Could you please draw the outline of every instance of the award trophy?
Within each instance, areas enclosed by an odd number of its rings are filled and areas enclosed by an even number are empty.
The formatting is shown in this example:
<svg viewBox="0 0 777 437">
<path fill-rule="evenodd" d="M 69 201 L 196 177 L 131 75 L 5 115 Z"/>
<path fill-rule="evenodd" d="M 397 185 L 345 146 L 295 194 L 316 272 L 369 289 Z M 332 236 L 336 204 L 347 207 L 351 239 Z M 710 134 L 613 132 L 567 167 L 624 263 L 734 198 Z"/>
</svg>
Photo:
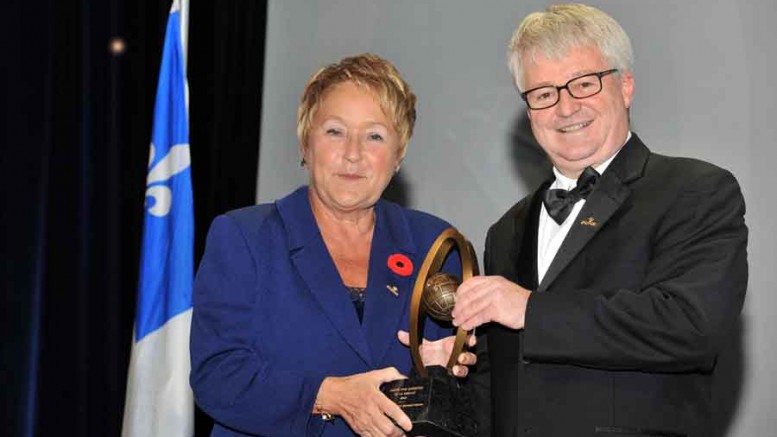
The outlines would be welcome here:
<svg viewBox="0 0 777 437">
<path fill-rule="evenodd" d="M 438 366 L 424 367 L 419 351 L 426 314 L 437 320 L 450 322 L 455 300 L 455 292 L 460 282 L 456 276 L 439 272 L 445 260 L 455 245 L 460 255 L 463 281 L 477 274 L 477 261 L 471 244 L 455 228 L 448 228 L 440 234 L 431 247 L 420 269 L 413 291 L 410 316 L 410 349 L 415 368 L 408 379 L 394 381 L 382 385 L 381 389 L 384 394 L 403 409 L 414 425 L 408 436 L 447 437 L 473 437 L 478 430 L 472 409 L 472 401 L 468 391 L 452 373 L 452 369 L 464 347 L 468 333 L 460 327 L 457 331 L 454 346 L 446 367 Z"/>
</svg>

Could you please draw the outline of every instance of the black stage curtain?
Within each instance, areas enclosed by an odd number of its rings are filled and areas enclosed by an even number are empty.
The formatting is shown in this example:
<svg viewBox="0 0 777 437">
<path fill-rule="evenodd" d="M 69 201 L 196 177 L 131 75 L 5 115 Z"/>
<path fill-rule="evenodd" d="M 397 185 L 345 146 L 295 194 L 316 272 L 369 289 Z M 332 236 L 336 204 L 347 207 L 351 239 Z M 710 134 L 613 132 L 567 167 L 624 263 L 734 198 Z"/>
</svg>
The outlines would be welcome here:
<svg viewBox="0 0 777 437">
<path fill-rule="evenodd" d="M 170 1 L 133 0 L 29 1 L 11 0 L 2 6 L 2 39 L 6 48 L 0 75 L 4 88 L 1 166 L 3 199 L 0 214 L 3 238 L 0 254 L 3 289 L 2 318 L 2 435 L 25 436 L 61 435 L 103 436 L 120 434 L 135 305 L 146 172 L 155 89 Z M 255 202 L 264 40 L 266 24 L 266 1 L 234 0 L 227 2 L 191 0 L 189 51 L 190 131 L 196 231 L 195 254 L 198 261 L 209 223 L 217 213 Z M 208 435 L 211 423 L 203 414 L 197 414 L 197 435 Z M 116 37 L 124 39 L 127 51 L 117 54 L 108 49 Z"/>
</svg>

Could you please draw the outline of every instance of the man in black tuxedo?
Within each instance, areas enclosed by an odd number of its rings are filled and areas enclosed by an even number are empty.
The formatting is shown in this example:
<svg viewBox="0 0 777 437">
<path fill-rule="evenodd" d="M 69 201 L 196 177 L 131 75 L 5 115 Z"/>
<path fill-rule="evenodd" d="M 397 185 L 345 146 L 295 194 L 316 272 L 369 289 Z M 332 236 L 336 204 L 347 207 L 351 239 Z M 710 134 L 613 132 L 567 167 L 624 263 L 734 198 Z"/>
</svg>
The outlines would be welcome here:
<svg viewBox="0 0 777 437">
<path fill-rule="evenodd" d="M 735 326 L 743 303 L 747 281 L 747 229 L 744 222 L 745 204 L 737 182 L 730 172 L 698 160 L 663 156 L 651 152 L 630 128 L 629 114 L 634 88 L 631 43 L 617 21 L 597 9 L 581 5 L 558 5 L 526 17 L 514 34 L 510 46 L 510 69 L 525 101 L 533 133 L 553 165 L 554 178 L 517 203 L 488 230 L 484 262 L 486 275 L 472 278 L 459 287 L 453 324 L 469 329 L 479 326 L 481 354 L 473 380 L 482 391 L 490 386 L 490 400 L 478 404 L 490 408 L 491 426 L 484 422 L 482 428 L 492 436 L 681 436 L 704 437 L 711 435 L 711 383 L 721 338 Z"/>
</svg>

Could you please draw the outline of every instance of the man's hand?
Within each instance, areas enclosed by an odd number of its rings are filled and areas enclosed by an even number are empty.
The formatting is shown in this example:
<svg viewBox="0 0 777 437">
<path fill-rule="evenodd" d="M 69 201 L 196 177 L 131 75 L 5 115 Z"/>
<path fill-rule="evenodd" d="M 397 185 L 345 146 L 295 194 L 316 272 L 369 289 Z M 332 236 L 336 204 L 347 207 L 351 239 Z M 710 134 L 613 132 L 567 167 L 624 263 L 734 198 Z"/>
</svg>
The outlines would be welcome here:
<svg viewBox="0 0 777 437">
<path fill-rule="evenodd" d="M 462 283 L 457 290 L 455 307 L 452 313 L 453 325 L 468 330 L 489 322 L 495 322 L 512 329 L 520 329 L 524 327 L 526 309 L 530 291 L 500 276 L 474 276 Z"/>
<path fill-rule="evenodd" d="M 423 339 L 422 343 L 419 347 L 419 352 L 421 355 L 424 366 L 437 365 L 445 367 L 451 355 L 455 340 L 455 336 L 449 336 L 436 341 L 430 341 Z M 463 377 L 467 376 L 469 370 L 468 366 L 476 364 L 477 359 L 474 353 L 464 351 L 460 353 L 457 359 L 457 364 L 453 366 L 452 373 L 458 377 Z M 409 332 L 400 330 L 397 334 L 399 341 L 406 346 L 409 346 Z M 475 336 L 470 334 L 467 340 L 468 347 L 474 347 L 477 341 Z"/>
</svg>

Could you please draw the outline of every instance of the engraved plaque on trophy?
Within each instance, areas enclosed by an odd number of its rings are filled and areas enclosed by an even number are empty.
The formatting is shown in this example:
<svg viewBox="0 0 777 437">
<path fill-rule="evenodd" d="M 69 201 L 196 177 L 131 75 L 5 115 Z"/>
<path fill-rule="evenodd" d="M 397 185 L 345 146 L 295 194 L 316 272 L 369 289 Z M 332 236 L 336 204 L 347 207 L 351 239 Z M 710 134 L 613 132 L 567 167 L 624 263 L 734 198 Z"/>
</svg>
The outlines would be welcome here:
<svg viewBox="0 0 777 437">
<path fill-rule="evenodd" d="M 448 228 L 440 234 L 431 247 L 420 269 L 413 291 L 410 316 L 410 349 L 415 368 L 409 378 L 384 384 L 381 389 L 386 396 L 402 408 L 414 425 L 408 435 L 434 437 L 473 437 L 477 432 L 477 424 L 474 417 L 472 399 L 467 389 L 452 373 L 452 369 L 464 347 L 468 332 L 458 328 L 454 346 L 446 367 L 438 366 L 423 367 L 419 347 L 422 340 L 423 326 L 426 315 L 441 321 L 450 321 L 457 287 L 461 282 L 456 276 L 440 272 L 443 263 L 455 246 L 461 259 L 463 281 L 477 274 L 477 261 L 471 244 L 455 228 Z"/>
</svg>

